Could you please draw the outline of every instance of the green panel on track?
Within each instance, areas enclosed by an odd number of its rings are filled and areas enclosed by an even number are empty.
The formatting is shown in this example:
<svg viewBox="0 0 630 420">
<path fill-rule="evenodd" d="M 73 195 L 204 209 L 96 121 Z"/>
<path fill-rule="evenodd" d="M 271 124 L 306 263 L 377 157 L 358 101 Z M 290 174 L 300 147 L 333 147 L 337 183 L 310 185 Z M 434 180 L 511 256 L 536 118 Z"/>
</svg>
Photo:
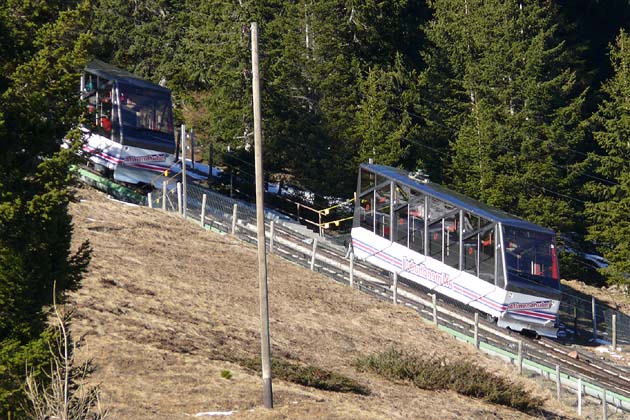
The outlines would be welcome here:
<svg viewBox="0 0 630 420">
<path fill-rule="evenodd" d="M 73 169 L 77 171 L 81 179 L 98 189 L 118 199 L 141 205 L 146 205 L 146 197 L 130 188 L 118 184 L 109 179 L 82 168 L 74 167 Z"/>
</svg>

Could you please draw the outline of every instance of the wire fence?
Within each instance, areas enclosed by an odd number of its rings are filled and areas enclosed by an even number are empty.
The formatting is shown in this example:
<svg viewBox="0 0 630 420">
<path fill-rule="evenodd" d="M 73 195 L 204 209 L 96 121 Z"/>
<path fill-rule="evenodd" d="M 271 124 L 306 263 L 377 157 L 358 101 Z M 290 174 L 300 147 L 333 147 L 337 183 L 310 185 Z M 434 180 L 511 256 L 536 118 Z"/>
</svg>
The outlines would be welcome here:
<svg viewBox="0 0 630 420">
<path fill-rule="evenodd" d="M 617 344 L 630 344 L 630 316 L 594 298 L 571 291 L 564 293 L 561 303 L 560 312 L 560 321 L 565 326 L 567 333 L 579 339 L 590 341 L 601 341 L 605 344 L 612 344 L 615 348 Z"/>
<path fill-rule="evenodd" d="M 151 193 L 148 205 L 154 208 L 161 208 L 167 211 L 183 213 L 185 207 L 187 216 L 199 220 L 203 217 L 220 221 L 230 226 L 233 222 L 256 223 L 256 209 L 255 205 L 191 184 L 186 186 L 186 206 L 183 205 L 184 198 L 181 183 L 165 183 L 162 190 Z M 290 220 L 290 218 L 280 213 L 265 209 L 264 213 L 265 221 Z"/>
</svg>

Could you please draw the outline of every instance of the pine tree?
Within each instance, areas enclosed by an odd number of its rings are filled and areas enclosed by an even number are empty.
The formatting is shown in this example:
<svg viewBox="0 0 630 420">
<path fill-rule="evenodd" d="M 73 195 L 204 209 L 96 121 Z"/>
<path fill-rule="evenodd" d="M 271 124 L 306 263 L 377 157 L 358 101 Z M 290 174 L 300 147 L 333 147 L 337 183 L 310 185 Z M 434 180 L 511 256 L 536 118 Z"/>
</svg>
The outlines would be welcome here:
<svg viewBox="0 0 630 420">
<path fill-rule="evenodd" d="M 392 70 L 385 70 L 377 66 L 369 70 L 367 77 L 359 86 L 362 98 L 357 112 L 355 130 L 356 135 L 359 146 L 358 163 L 365 162 L 372 158 L 375 163 L 393 166 L 405 166 L 411 142 L 417 135 L 417 126 L 409 110 L 413 108 L 412 100 L 415 85 L 407 86 L 416 79 L 403 69 L 401 60 L 397 59 Z"/>
<path fill-rule="evenodd" d="M 430 64 L 425 81 L 438 80 L 437 89 L 433 96 L 439 98 L 435 113 L 447 124 L 443 135 L 448 135 L 452 154 L 449 174 L 454 187 L 467 194 L 538 223 L 566 231 L 574 229 L 579 219 L 579 202 L 570 197 L 576 182 L 570 167 L 578 161 L 575 151 L 583 139 L 583 130 L 580 124 L 584 93 L 576 92 L 574 74 L 570 67 L 571 59 L 555 35 L 556 10 L 551 3 L 544 1 L 467 1 L 436 0 L 431 3 L 436 15 L 425 31 L 435 48 L 427 54 Z M 427 90 L 435 90 L 435 86 L 426 86 Z"/>
<path fill-rule="evenodd" d="M 611 46 L 610 56 L 615 75 L 604 84 L 601 90 L 604 98 L 593 120 L 597 127 L 594 136 L 602 152 L 598 155 L 593 154 L 592 159 L 596 164 L 596 169 L 603 182 L 593 182 L 588 186 L 596 201 L 587 204 L 587 213 L 591 223 L 589 227 L 589 238 L 599 245 L 600 250 L 610 263 L 606 272 L 612 282 L 630 282 L 630 35 L 622 30 L 617 37 L 615 45 Z"/>
<path fill-rule="evenodd" d="M 277 160 L 279 170 L 285 170 L 316 191 L 328 194 L 350 194 L 354 187 L 354 177 L 347 174 L 355 174 L 359 148 L 372 149 L 361 145 L 364 140 L 379 142 L 375 139 L 365 139 L 368 131 L 379 128 L 374 124 L 370 127 L 368 104 L 361 110 L 361 102 L 367 100 L 367 81 L 370 70 L 378 68 L 396 76 L 398 85 L 387 94 L 400 93 L 414 83 L 412 74 L 407 68 L 418 63 L 419 59 L 412 47 L 419 37 L 419 31 L 413 29 L 422 15 L 423 8 L 415 3 L 404 0 L 388 3 L 365 2 L 361 3 L 336 0 L 316 1 L 305 0 L 285 6 L 287 11 L 266 25 L 266 36 L 270 38 L 265 76 L 269 86 L 266 92 L 272 100 L 270 107 L 272 115 L 266 123 L 266 138 L 270 140 L 274 154 L 284 158 Z M 403 100 L 398 98 L 395 103 L 384 104 L 386 115 L 400 120 L 407 110 L 401 110 Z M 389 133 L 392 124 L 386 124 L 377 134 L 379 139 L 385 139 L 388 135 L 402 137 L 401 133 Z M 405 158 L 406 145 L 400 149 L 399 161 Z M 374 79 L 378 78 L 374 72 L 370 83 L 383 83 Z M 413 128 L 413 122 L 406 121 L 399 123 Z M 403 134 L 410 135 L 410 129 Z"/>
<path fill-rule="evenodd" d="M 67 209 L 71 195 L 68 188 L 73 178 L 68 166 L 76 160 L 73 150 L 58 150 L 61 139 L 78 121 L 79 112 L 76 91 L 79 71 L 85 63 L 89 39 L 87 32 L 88 4 L 83 4 L 74 9 L 49 11 L 50 20 L 43 24 L 39 23 L 32 39 L 21 39 L 29 45 L 22 45 L 5 67 L 12 70 L 3 80 L 3 89 L 0 93 L 0 233 L 0 417 L 6 418 L 8 412 L 20 413 L 24 397 L 22 384 L 25 374 L 25 362 L 39 373 L 48 359 L 48 335 L 45 330 L 46 320 L 45 307 L 53 302 L 53 283 L 57 283 L 57 301 L 63 302 L 66 291 L 78 289 L 81 275 L 89 259 L 89 247 L 86 243 L 72 256 L 70 246 L 72 224 Z M 8 5 L 0 7 L 0 19 L 12 15 Z M 8 42 L 16 42 L 16 37 L 9 37 Z M 7 27 L 7 22 L 0 20 L 0 25 Z M 23 27 L 31 28 L 27 21 Z M 12 48 L 10 44 L 0 49 Z"/>
</svg>

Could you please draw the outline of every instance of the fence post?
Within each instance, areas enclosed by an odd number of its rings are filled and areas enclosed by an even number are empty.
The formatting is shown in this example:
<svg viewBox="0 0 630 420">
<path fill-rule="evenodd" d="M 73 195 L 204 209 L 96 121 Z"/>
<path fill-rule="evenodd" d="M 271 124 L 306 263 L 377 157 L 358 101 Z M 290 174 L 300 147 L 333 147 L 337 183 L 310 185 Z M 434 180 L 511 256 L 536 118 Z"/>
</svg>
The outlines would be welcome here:
<svg viewBox="0 0 630 420">
<path fill-rule="evenodd" d="M 191 127 L 190 132 L 190 136 L 191 142 L 190 140 L 191 158 L 191 167 L 194 171 L 195 167 L 195 142 L 194 129 L 195 128 Z"/>
<path fill-rule="evenodd" d="M 558 365 L 556 365 L 556 387 L 557 397 L 558 401 L 561 401 L 561 383 L 560 370 L 560 366 Z"/>
<path fill-rule="evenodd" d="M 148 206 L 149 208 L 153 208 L 152 195 L 152 194 L 150 191 L 147 195 Z"/>
<path fill-rule="evenodd" d="M 320 237 L 322 237 L 324 236 L 323 232 L 322 223 L 321 213 L 319 211 L 318 213 L 318 221 L 319 233 Z"/>
<path fill-rule="evenodd" d="M 479 315 L 476 311 L 474 314 L 474 345 L 478 350 L 479 346 L 479 337 L 478 333 L 479 319 Z"/>
<path fill-rule="evenodd" d="M 237 203 L 234 203 L 233 209 L 232 222 L 232 235 L 234 235 L 236 234 L 237 216 Z"/>
<path fill-rule="evenodd" d="M 603 407 L 603 420 L 607 420 L 608 416 L 607 407 L 608 406 L 607 401 L 607 396 L 606 389 L 603 389 L 602 403 Z"/>
<path fill-rule="evenodd" d="M 202 196 L 202 205 L 200 217 L 200 223 L 202 227 L 205 227 L 205 217 L 206 211 L 207 195 L 205 192 Z"/>
<path fill-rule="evenodd" d="M 521 340 L 519 340 L 518 345 L 518 367 L 519 375 L 522 375 L 523 369 L 523 341 Z"/>
<path fill-rule="evenodd" d="M 398 304 L 397 293 L 398 280 L 398 276 L 397 272 L 394 272 L 393 275 L 393 302 L 395 305 Z"/>
<path fill-rule="evenodd" d="M 616 313 L 612 313 L 612 347 L 613 351 L 616 351 L 617 347 L 617 317 Z"/>
<path fill-rule="evenodd" d="M 582 414 L 582 381 L 581 377 L 579 378 L 578 379 L 578 390 L 577 388 L 578 400 L 577 407 L 578 415 L 581 416 Z"/>
<path fill-rule="evenodd" d="M 270 247 L 270 253 L 273 253 L 274 251 L 274 234 L 275 226 L 274 221 L 271 221 L 270 224 L 270 244 L 269 249 Z"/>
<path fill-rule="evenodd" d="M 351 288 L 355 287 L 354 286 L 354 254 L 351 250 L 350 254 L 350 258 L 349 265 L 350 265 L 349 270 L 349 283 Z"/>
<path fill-rule="evenodd" d="M 181 182 L 178 182 L 177 185 L 177 190 L 178 208 L 178 212 L 181 216 L 182 212 L 182 186 Z"/>
<path fill-rule="evenodd" d="M 437 310 L 437 306 L 436 293 L 432 294 L 432 300 L 433 318 L 434 323 L 437 327 L 438 323 Z"/>
<path fill-rule="evenodd" d="M 318 239 L 316 238 L 313 239 L 312 256 L 310 266 L 311 271 L 314 271 L 314 268 L 316 255 L 318 243 Z"/>
<path fill-rule="evenodd" d="M 596 301 L 595 297 L 592 297 L 592 311 L 593 331 L 593 338 L 597 340 L 597 325 L 596 306 Z"/>
<path fill-rule="evenodd" d="M 168 180 L 164 180 L 163 184 L 162 185 L 162 210 L 165 211 L 166 211 L 166 206 L 167 190 Z"/>
</svg>

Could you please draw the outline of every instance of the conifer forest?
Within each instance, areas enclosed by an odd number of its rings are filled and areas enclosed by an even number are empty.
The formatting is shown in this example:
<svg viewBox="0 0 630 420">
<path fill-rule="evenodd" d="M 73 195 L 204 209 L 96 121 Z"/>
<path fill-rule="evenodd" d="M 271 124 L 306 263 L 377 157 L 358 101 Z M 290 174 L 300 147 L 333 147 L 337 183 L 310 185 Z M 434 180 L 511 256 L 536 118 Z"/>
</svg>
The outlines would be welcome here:
<svg viewBox="0 0 630 420">
<path fill-rule="evenodd" d="M 434 181 L 526 219 L 556 230 L 564 248 L 603 255 L 610 266 L 595 272 L 566 251 L 561 262 L 561 275 L 602 284 L 630 284 L 630 2 L 626 0 L 389 0 L 143 0 L 5 0 L 0 3 L 0 369 L 0 416 L 20 405 L 25 361 L 36 371 L 46 365 L 49 350 L 44 308 L 77 288 L 90 257 L 89 242 L 76 251 L 71 249 L 72 223 L 68 213 L 73 177 L 68 167 L 78 159 L 73 150 L 59 149 L 61 138 L 74 135 L 83 115 L 77 95 L 80 71 L 90 59 L 97 58 L 169 87 L 174 94 L 176 121 L 193 127 L 207 162 L 212 148 L 216 165 L 253 161 L 250 22 L 258 22 L 259 31 L 265 171 L 322 196 L 352 197 L 358 164 L 369 161 L 411 170 L 423 169 Z M 240 170 L 254 172 L 246 164 Z"/>
</svg>

